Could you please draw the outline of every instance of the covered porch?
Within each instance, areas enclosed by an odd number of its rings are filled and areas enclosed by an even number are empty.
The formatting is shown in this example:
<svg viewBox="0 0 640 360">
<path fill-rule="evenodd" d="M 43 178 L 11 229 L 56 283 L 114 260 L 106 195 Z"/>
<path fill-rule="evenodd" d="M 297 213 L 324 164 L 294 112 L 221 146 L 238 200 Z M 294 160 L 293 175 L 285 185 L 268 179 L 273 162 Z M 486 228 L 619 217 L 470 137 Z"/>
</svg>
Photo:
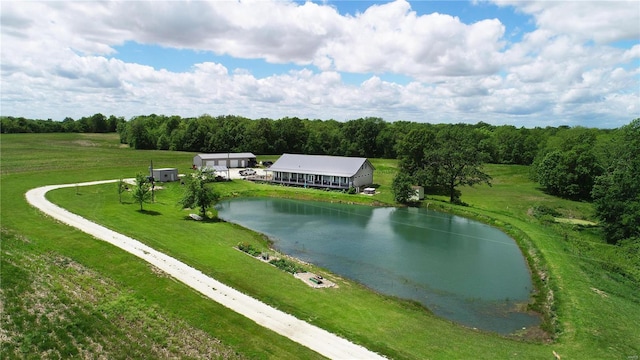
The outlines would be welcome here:
<svg viewBox="0 0 640 360">
<path fill-rule="evenodd" d="M 348 189 L 353 183 L 350 177 L 329 175 L 309 174 L 274 171 L 271 180 L 271 182 L 289 185 L 324 188 L 343 189 Z"/>
</svg>

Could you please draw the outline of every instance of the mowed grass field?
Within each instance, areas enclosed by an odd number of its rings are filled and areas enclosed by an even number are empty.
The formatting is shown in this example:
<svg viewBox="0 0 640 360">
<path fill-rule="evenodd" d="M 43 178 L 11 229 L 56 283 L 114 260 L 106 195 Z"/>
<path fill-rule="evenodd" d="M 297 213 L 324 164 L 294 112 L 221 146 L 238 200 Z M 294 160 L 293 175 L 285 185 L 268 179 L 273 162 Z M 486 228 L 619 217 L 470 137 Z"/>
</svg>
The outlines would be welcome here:
<svg viewBox="0 0 640 360">
<path fill-rule="evenodd" d="M 336 289 L 313 290 L 290 275 L 249 257 L 232 248 L 241 241 L 266 250 L 268 243 L 261 235 L 224 222 L 200 223 L 184 219 L 188 213 L 175 205 L 182 189 L 176 184 L 167 184 L 152 204 L 145 204 L 146 213 L 126 195 L 121 205 L 114 184 L 51 191 L 49 199 L 92 220 L 134 237 L 189 264 L 243 292 L 391 358 L 404 359 L 553 358 L 553 350 L 564 358 L 595 358 L 630 359 L 640 355 L 640 303 L 638 285 L 606 267 L 606 258 L 597 254 L 615 254 L 615 249 L 599 241 L 598 230 L 565 224 L 545 224 L 531 215 L 531 208 L 541 204 L 561 210 L 564 217 L 594 220 L 590 205 L 557 199 L 543 194 L 527 177 L 528 167 L 511 166 L 487 166 L 494 179 L 493 187 L 462 188 L 462 199 L 469 207 L 453 207 L 436 197 L 429 197 L 423 204 L 483 220 L 506 230 L 535 255 L 553 293 L 552 305 L 556 318 L 556 340 L 543 342 L 516 336 L 509 338 L 468 329 L 436 317 L 420 306 L 374 293 L 357 284 L 309 266 L 339 283 Z M 151 159 L 156 167 L 177 167 L 184 172 L 191 164 L 193 153 L 157 151 L 136 151 L 120 145 L 116 134 L 18 134 L 1 136 L 2 304 L 2 358 L 66 358 L 70 357 L 145 358 L 316 358 L 320 356 L 206 299 L 129 254 L 47 218 L 27 204 L 24 195 L 27 190 L 42 185 L 134 177 L 137 172 L 146 173 Z M 290 188 L 239 181 L 213 184 L 223 196 L 275 196 L 349 202 L 392 203 L 390 185 L 396 170 L 396 160 L 372 159 L 380 193 L 372 198 L 305 189 Z M 276 158 L 262 155 L 259 160 Z"/>
</svg>

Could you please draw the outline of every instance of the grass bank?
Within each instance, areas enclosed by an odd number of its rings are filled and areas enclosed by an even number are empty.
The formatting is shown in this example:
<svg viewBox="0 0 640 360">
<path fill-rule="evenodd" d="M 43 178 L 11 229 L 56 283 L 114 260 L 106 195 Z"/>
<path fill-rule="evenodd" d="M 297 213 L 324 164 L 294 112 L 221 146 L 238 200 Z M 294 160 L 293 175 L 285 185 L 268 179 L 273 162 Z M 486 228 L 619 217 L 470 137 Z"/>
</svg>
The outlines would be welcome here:
<svg viewBox="0 0 640 360">
<path fill-rule="evenodd" d="M 636 283 L 605 268 L 594 250 L 588 258 L 576 252 L 582 239 L 597 249 L 608 249 L 598 238 L 597 229 L 588 231 L 561 224 L 548 224 L 531 215 L 529 209 L 541 202 L 590 221 L 589 204 L 566 202 L 543 195 L 526 177 L 526 168 L 493 166 L 488 168 L 495 180 L 493 188 L 462 189 L 467 208 L 452 207 L 434 197 L 427 200 L 432 206 L 481 218 L 501 227 L 521 231 L 540 255 L 549 277 L 559 332 L 554 344 L 531 343 L 466 329 L 436 317 L 415 304 L 375 294 L 358 285 L 334 276 L 338 289 L 313 290 L 287 274 L 232 249 L 240 241 L 265 249 L 267 241 L 260 235 L 227 223 L 200 223 L 186 220 L 174 200 L 180 189 L 168 186 L 154 204 L 144 206 L 151 211 L 141 214 L 134 203 L 118 204 L 115 185 L 53 191 L 51 199 L 107 226 L 133 236 L 188 263 L 242 291 L 315 324 L 393 358 L 549 358 L 553 350 L 567 358 L 628 358 L 640 354 L 639 305 Z M 165 321 L 177 322 L 185 329 L 222 346 L 217 351 L 227 357 L 271 358 L 314 358 L 315 354 L 215 304 L 160 273 L 134 257 L 47 218 L 27 205 L 23 194 L 30 188 L 49 184 L 132 177 L 137 172 L 146 172 L 150 159 L 158 167 L 188 168 L 194 154 L 156 151 L 136 151 L 118 146 L 116 135 L 54 134 L 26 135 L 2 135 L 2 271 L 3 332 L 8 336 L 0 354 L 4 359 L 16 354 L 40 355 L 57 352 L 74 351 L 120 357 L 115 345 L 137 332 L 152 339 L 142 349 L 171 349 L 177 355 L 191 350 L 157 330 L 146 334 L 141 328 L 157 329 Z M 42 319 L 30 315 L 35 303 L 20 303 L 20 297 L 40 287 L 39 273 L 47 272 L 54 283 L 63 281 L 66 262 L 91 274 L 85 282 L 103 282 L 124 300 L 115 303 L 127 312 L 140 314 L 130 326 L 118 322 L 118 313 L 108 312 L 109 304 L 94 304 L 90 294 L 72 298 L 62 285 L 51 286 L 50 296 L 66 299 L 59 307 L 78 309 L 65 314 L 71 323 L 52 323 L 51 329 L 95 328 L 82 332 L 85 343 L 102 345 L 83 346 L 76 340 L 41 344 L 35 330 Z M 236 181 L 216 186 L 226 196 L 277 196 L 350 202 L 363 198 L 321 191 L 279 187 Z M 380 194 L 365 201 L 391 202 L 389 187 L 396 167 L 394 160 L 373 160 Z M 8 267 L 25 279 L 22 285 L 3 279 Z M 15 312 L 25 314 L 19 325 L 9 321 Z M 24 339 L 37 339 L 18 349 Z M 159 317 L 157 325 L 148 318 Z"/>
</svg>

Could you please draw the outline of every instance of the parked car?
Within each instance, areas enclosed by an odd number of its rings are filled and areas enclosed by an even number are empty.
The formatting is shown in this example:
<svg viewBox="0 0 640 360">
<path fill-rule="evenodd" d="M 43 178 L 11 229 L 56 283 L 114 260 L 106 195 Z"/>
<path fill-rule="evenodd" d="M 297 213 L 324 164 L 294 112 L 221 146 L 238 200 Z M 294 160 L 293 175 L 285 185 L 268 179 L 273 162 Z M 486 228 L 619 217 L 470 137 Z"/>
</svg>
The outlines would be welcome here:
<svg viewBox="0 0 640 360">
<path fill-rule="evenodd" d="M 249 176 L 256 175 L 256 171 L 253 169 L 242 169 L 244 170 L 240 170 L 239 173 L 242 176 Z"/>
<path fill-rule="evenodd" d="M 265 167 L 269 167 L 274 164 L 273 163 L 272 161 L 263 161 L 262 164 Z"/>
</svg>

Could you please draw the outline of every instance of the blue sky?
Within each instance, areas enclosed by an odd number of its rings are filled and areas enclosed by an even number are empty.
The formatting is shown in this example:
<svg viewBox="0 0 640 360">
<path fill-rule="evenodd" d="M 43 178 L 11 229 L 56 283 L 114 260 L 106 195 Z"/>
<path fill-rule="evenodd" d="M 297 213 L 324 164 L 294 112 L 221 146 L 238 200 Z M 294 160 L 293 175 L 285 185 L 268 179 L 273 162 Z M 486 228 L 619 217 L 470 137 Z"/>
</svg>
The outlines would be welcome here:
<svg viewBox="0 0 640 360">
<path fill-rule="evenodd" d="M 78 2 L 2 2 L 1 114 L 60 120 L 99 113 L 128 117 L 150 113 L 187 116 L 233 114 L 254 118 L 296 116 L 304 118 L 346 120 L 375 115 L 389 121 L 404 120 L 435 123 L 484 122 L 528 127 L 569 125 L 611 128 L 621 126 L 640 116 L 640 3 L 636 1 L 521 1 L 517 0 L 467 1 L 299 1 L 232 1 Z"/>
</svg>

